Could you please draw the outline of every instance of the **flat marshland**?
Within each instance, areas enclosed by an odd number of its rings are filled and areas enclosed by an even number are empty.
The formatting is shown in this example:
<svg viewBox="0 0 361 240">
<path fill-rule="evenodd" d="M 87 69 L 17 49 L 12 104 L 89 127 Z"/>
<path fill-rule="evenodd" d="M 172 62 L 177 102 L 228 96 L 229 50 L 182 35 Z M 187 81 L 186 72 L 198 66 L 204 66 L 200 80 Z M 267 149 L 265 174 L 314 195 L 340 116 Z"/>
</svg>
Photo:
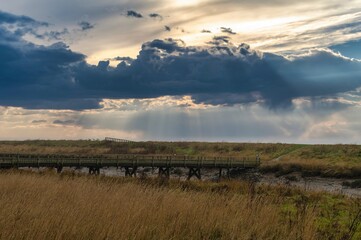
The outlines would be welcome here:
<svg viewBox="0 0 361 240">
<path fill-rule="evenodd" d="M 92 176 L 71 170 L 58 174 L 53 170 L 46 170 L 37 172 L 20 170 L 1 170 L 0 175 L 0 239 L 171 239 L 301 239 L 325 239 L 356 240 L 361 239 L 361 202 L 360 198 L 322 192 L 305 191 L 305 189 L 283 185 L 256 184 L 252 179 L 216 182 L 206 181 L 185 181 L 147 177 L 131 178 L 103 176 Z M 295 175 L 312 180 L 312 177 L 351 179 L 347 184 L 351 187 L 360 187 L 361 171 L 361 145 L 306 145 L 284 144 L 240 143 L 159 142 L 142 142 L 120 143 L 100 141 L 40 141 L 0 142 L 0 153 L 101 155 L 102 154 L 146 154 L 169 155 L 254 157 L 259 153 L 262 161 L 260 170 L 264 175 L 272 174 L 276 177 L 282 176 L 294 181 Z"/>
<path fill-rule="evenodd" d="M 343 196 L 308 192 L 283 186 L 276 187 L 258 186 L 248 182 L 230 181 L 215 183 L 211 182 L 152 179 L 140 179 L 84 175 L 73 172 L 66 172 L 59 175 L 51 171 L 37 173 L 25 171 L 0 171 L 0 239 L 7 239 L 356 239 L 361 239 L 361 200 Z"/>
<path fill-rule="evenodd" d="M 52 154 L 137 154 L 182 155 L 197 156 L 195 155 L 210 156 L 223 156 L 246 157 L 255 158 L 258 153 L 261 158 L 261 171 L 264 173 L 275 173 L 278 175 L 286 175 L 294 172 L 299 173 L 306 177 L 316 176 L 334 178 L 349 178 L 360 179 L 361 173 L 361 145 L 318 145 L 296 144 L 266 143 L 217 143 L 195 142 L 139 142 L 123 143 L 100 141 L 90 141 L 85 140 L 73 141 L 60 140 L 58 141 L 37 140 L 33 141 L 6 141 L 0 142 L 0 153 Z"/>
</svg>

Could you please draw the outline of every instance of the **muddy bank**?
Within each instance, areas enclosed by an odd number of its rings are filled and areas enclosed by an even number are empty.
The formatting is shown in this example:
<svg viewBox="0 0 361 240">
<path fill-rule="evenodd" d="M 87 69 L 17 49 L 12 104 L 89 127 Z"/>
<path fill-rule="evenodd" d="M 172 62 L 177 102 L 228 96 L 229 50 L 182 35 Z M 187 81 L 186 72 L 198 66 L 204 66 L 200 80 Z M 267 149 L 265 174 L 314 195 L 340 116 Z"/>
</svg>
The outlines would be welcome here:
<svg viewBox="0 0 361 240">
<path fill-rule="evenodd" d="M 355 179 L 337 179 L 331 178 L 309 177 L 307 178 L 303 177 L 299 174 L 285 175 L 287 176 L 277 177 L 273 174 L 262 174 L 259 182 L 263 184 L 276 185 L 281 185 L 294 186 L 309 191 L 323 191 L 336 194 L 341 194 L 349 196 L 361 198 L 361 188 L 352 188 L 343 186 L 343 182 L 347 181 L 351 181 Z"/>
<path fill-rule="evenodd" d="M 339 179 L 331 178 L 309 177 L 303 177 L 299 174 L 295 173 L 288 175 L 277 177 L 273 174 L 268 174 L 254 173 L 235 173 L 232 178 L 242 180 L 244 179 L 254 181 L 260 184 L 277 185 L 294 186 L 309 191 L 323 191 L 336 194 L 341 194 L 353 197 L 361 198 L 361 188 L 355 188 L 355 189 L 344 186 L 342 183 L 346 181 L 351 181 L 355 179 Z M 202 180 L 218 181 L 219 177 L 219 172 L 216 170 L 212 170 L 202 169 Z M 175 179 L 186 180 L 188 171 L 188 169 L 178 168 L 176 169 L 172 169 L 170 177 Z M 124 171 L 114 168 L 107 169 L 104 169 L 100 172 L 108 176 L 124 176 Z M 158 170 L 154 169 L 139 169 L 138 175 L 146 177 L 154 177 L 158 175 Z M 82 171 L 86 172 L 88 170 L 84 169 Z M 226 177 L 225 172 L 222 177 Z"/>
</svg>

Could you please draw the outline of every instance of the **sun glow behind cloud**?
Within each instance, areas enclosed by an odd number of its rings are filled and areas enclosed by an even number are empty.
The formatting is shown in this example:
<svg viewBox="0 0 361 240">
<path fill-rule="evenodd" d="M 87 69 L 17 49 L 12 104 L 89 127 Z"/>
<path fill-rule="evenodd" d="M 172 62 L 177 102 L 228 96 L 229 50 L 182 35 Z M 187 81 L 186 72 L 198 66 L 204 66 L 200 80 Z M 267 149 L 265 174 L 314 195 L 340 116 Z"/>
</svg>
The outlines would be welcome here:
<svg viewBox="0 0 361 240">
<path fill-rule="evenodd" d="M 177 7 L 188 7 L 190 6 L 199 4 L 202 0 L 171 0 L 170 2 L 173 4 Z"/>
<path fill-rule="evenodd" d="M 76 41 L 70 39 L 72 49 L 87 54 L 89 63 L 96 64 L 98 61 L 117 56 L 125 56 L 136 57 L 142 43 L 153 39 L 170 37 L 183 39 L 189 45 L 203 45 L 210 40 L 213 36 L 223 34 L 220 27 L 228 27 L 239 34 L 231 36 L 236 44 L 245 42 L 253 47 L 263 51 L 276 52 L 298 51 L 307 48 L 328 46 L 332 43 L 342 43 L 360 37 L 359 33 L 351 29 L 339 30 L 328 34 L 329 38 L 324 38 L 323 29 L 343 25 L 347 28 L 347 23 L 352 23 L 360 20 L 360 15 L 356 8 L 360 2 L 354 1 L 335 7 L 329 7 L 336 2 L 330 2 L 318 0 L 313 1 L 311 9 L 309 1 L 299 3 L 291 2 L 282 4 L 282 2 L 274 4 L 267 3 L 227 1 L 185 0 L 169 1 L 164 0 L 151 3 L 142 8 L 128 7 L 140 12 L 145 16 L 141 19 L 129 19 L 119 14 L 120 8 L 107 9 L 109 16 L 103 13 L 97 17 L 95 28 L 86 35 L 77 37 Z M 155 12 L 160 14 L 164 19 L 150 20 L 146 15 Z M 164 31 L 164 25 L 171 26 L 171 32 Z M 211 34 L 199 34 L 204 29 L 210 30 Z M 135 6 L 142 6 L 138 2 Z"/>
<path fill-rule="evenodd" d="M 357 130 L 361 126 L 358 121 L 354 122 L 355 117 L 360 117 L 360 111 L 356 112 L 347 108 L 336 111 L 332 110 L 333 103 L 337 103 L 337 99 L 326 99 L 318 101 L 319 107 L 309 99 L 298 99 L 294 101 L 295 107 L 294 111 L 281 112 L 273 112 L 254 104 L 246 106 L 242 105 L 225 107 L 219 106 L 206 107 L 195 105 L 187 95 L 183 97 L 162 97 L 153 99 L 103 100 L 103 109 L 81 111 L 37 110 L 27 110 L 20 108 L 6 108 L 0 107 L 0 122 L 2 126 L 0 130 L 0 139 L 32 139 L 36 138 L 55 139 L 79 139 L 96 138 L 101 139 L 106 136 L 111 136 L 136 140 L 196 140 L 219 141 L 224 140 L 228 141 L 275 142 L 293 142 L 310 143 L 314 142 L 333 143 L 360 143 Z"/>
<path fill-rule="evenodd" d="M 236 73 L 240 67 L 230 68 L 222 63 L 225 58 L 221 53 L 219 64 L 207 65 L 206 70 L 197 67 L 201 64 L 191 64 L 192 74 L 198 71 L 203 74 L 178 79 L 174 73 L 184 65 L 167 68 L 168 64 L 162 65 L 168 74 L 160 85 L 149 86 L 161 79 L 154 70 L 138 78 L 148 84 L 129 89 L 129 83 L 138 81 L 129 80 L 132 76 L 117 75 L 121 70 L 105 66 L 104 62 L 98 67 L 98 61 L 129 56 L 136 59 L 143 43 L 145 47 L 155 39 L 160 40 L 170 38 L 184 40 L 187 46 L 204 46 L 198 49 L 210 50 L 210 42 L 214 36 L 230 36 L 230 46 L 239 46 L 242 42 L 251 45 L 251 49 L 277 53 L 297 62 L 297 57 L 308 57 L 304 53 L 323 49 L 319 59 L 304 67 L 302 74 L 287 75 L 279 81 L 272 79 L 264 89 L 272 89 L 263 93 L 268 96 L 290 83 L 296 89 L 286 88 L 290 91 L 281 91 L 277 96 L 283 96 L 290 92 L 302 97 L 306 93 L 332 88 L 333 80 L 342 82 L 337 89 L 342 89 L 352 82 L 357 85 L 358 80 L 349 79 L 348 64 L 343 67 L 338 64 L 328 66 L 324 56 L 333 54 L 325 48 L 361 38 L 361 27 L 360 0 L 352 0 L 345 4 L 335 1 L 309 0 L 301 1 L 241 1 L 227 0 L 127 1 L 117 0 L 95 1 L 91 4 L 84 5 L 82 0 L 77 0 L 70 9 L 64 3 L 71 0 L 54 2 L 54 8 L 49 8 L 45 0 L 15 0 L 3 4 L 6 11 L 19 15 L 26 15 L 37 20 L 49 22 L 49 27 L 42 26 L 42 31 L 61 31 L 66 27 L 70 33 L 61 35 L 59 39 L 40 38 L 30 32 L 24 39 L 38 45 L 34 50 L 43 49 L 55 42 L 65 42 L 71 51 L 86 55 L 87 64 L 82 65 L 85 72 L 91 73 L 82 79 L 80 89 L 92 89 L 95 104 L 89 104 L 88 108 L 82 107 L 86 103 L 80 103 L 80 108 L 71 104 L 89 96 L 80 92 L 76 95 L 66 95 L 68 83 L 60 84 L 56 90 L 30 96 L 26 104 L 18 102 L 28 93 L 10 94 L 16 98 L 11 100 L 4 89 L 0 99 L 4 105 L 31 108 L 37 104 L 48 103 L 41 108 L 56 108 L 59 103 L 76 111 L 50 110 L 27 110 L 20 108 L 0 108 L 0 138 L 14 137 L 18 139 L 31 138 L 83 138 L 110 135 L 138 140 L 154 139 L 262 141 L 335 142 L 359 142 L 361 128 L 358 122 L 361 102 L 360 91 L 353 91 L 354 87 L 332 92 L 326 95 L 292 99 L 292 106 L 288 109 L 269 109 L 262 100 L 252 103 L 246 102 L 238 103 L 244 97 L 233 93 L 234 88 L 222 89 L 227 83 L 226 78 L 229 72 Z M 16 79 L 14 87 L 26 91 L 28 85 L 48 87 L 48 83 L 57 84 L 64 72 L 58 74 L 40 75 L 23 82 L 9 74 L 10 79 Z M 210 71 L 209 81 L 200 82 L 216 86 L 201 96 L 188 96 L 198 85 L 185 91 L 179 91 L 183 85 L 197 80 Z M 25 63 L 36 63 L 32 58 L 9 66 L 20 65 L 8 72 L 21 73 L 20 68 L 34 69 L 34 74 L 27 74 L 23 78 L 34 75 L 52 60 L 26 68 Z M 299 84 L 297 77 L 312 76 L 311 80 L 320 81 L 320 88 Z M 31 102 L 35 96 L 56 95 L 61 98 L 40 99 L 36 104 Z M 78 25 L 86 19 L 92 27 L 85 33 Z M 97 96 L 102 87 L 107 86 L 114 94 Z M 186 49 L 186 57 L 174 62 L 190 62 L 193 53 Z M 141 88 L 144 95 L 128 95 L 121 91 L 133 91 Z M 129 10 L 133 10 L 142 17 L 130 17 L 125 14 Z M 242 75 L 236 75 L 233 85 L 241 84 Z M 163 64 L 155 60 L 157 56 L 143 52 L 144 56 L 152 56 L 152 63 Z M 162 91 L 156 92 L 163 84 L 175 87 L 170 91 L 168 87 Z M 309 66 L 323 67 L 323 71 L 310 71 Z M 277 74 L 288 67 L 275 70 L 276 61 L 270 67 Z M 116 99 L 132 96 L 144 99 Z M 349 60 L 338 55 L 336 61 Z M 72 75 L 71 84 L 79 84 Z M 111 61 L 111 66 L 115 66 L 121 61 Z M 142 58 L 139 65 L 149 63 Z M 228 32 L 222 31 L 222 27 L 232 29 Z M 141 68 L 135 73 L 148 72 Z M 69 73 L 80 69 L 69 68 Z M 229 104 L 220 102 L 228 98 Z M 250 83 L 259 81 L 247 78 Z M 42 6 L 35 9 L 28 5 Z M 258 67 L 254 72 L 263 73 Z M 315 79 L 316 73 L 320 74 L 319 79 Z M 227 46 L 223 42 L 219 48 Z M 37 79 L 45 79 L 37 84 Z M 58 69 L 54 66 L 45 69 Z M 208 63 L 205 58 L 201 63 Z M 224 90 L 223 95 L 216 95 Z M 252 92 L 243 96 L 251 96 Z M 163 27 L 169 26 L 169 31 Z M 162 52 L 167 50 L 158 48 Z"/>
</svg>

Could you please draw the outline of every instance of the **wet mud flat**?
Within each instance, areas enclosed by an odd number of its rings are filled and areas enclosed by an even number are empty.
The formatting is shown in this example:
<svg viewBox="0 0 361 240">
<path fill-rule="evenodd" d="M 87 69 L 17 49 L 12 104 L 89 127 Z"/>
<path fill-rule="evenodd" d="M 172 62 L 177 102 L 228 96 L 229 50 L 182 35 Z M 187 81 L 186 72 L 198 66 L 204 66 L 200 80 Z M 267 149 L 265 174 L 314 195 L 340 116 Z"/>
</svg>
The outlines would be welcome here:
<svg viewBox="0 0 361 240">
<path fill-rule="evenodd" d="M 344 182 L 355 180 L 353 179 L 338 179 L 332 178 L 310 177 L 304 177 L 296 173 L 295 174 L 278 177 L 274 174 L 262 174 L 254 171 L 246 172 L 231 172 L 230 175 L 231 179 L 245 180 L 259 184 L 262 184 L 275 186 L 280 185 L 284 186 L 297 187 L 307 191 L 326 192 L 345 195 L 353 197 L 361 198 L 361 188 L 351 188 L 343 185 Z M 219 181 L 219 171 L 212 169 L 202 169 L 201 172 L 203 181 Z M 171 170 L 170 177 L 174 179 L 187 180 L 188 169 L 182 168 L 176 168 Z M 140 169 L 137 176 L 150 177 L 156 177 L 158 174 L 158 170 L 154 169 Z M 124 174 L 122 170 L 114 168 L 113 169 L 103 169 L 103 173 L 108 176 L 123 176 Z M 227 180 L 227 173 L 223 171 L 222 178 Z"/>
<path fill-rule="evenodd" d="M 303 189 L 307 191 L 317 191 L 326 192 L 345 195 L 353 197 L 361 198 L 361 188 L 351 188 L 343 185 L 344 182 L 350 182 L 355 180 L 353 179 L 340 179 L 332 178 L 310 177 L 302 177 L 301 174 L 295 174 L 278 177 L 273 174 L 265 174 L 261 176 L 259 183 L 273 185 L 284 185 L 297 187 Z"/>
</svg>

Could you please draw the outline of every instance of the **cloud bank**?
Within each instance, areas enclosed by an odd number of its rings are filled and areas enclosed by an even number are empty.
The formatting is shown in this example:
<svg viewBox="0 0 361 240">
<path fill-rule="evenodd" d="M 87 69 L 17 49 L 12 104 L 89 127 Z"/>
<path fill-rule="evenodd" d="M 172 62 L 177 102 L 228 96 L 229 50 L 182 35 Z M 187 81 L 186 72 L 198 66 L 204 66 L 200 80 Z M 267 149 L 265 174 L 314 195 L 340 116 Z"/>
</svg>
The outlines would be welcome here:
<svg viewBox="0 0 361 240">
<path fill-rule="evenodd" d="M 252 50 L 248 44 L 234 45 L 227 36 L 217 36 L 204 47 L 187 46 L 183 41 L 176 39 L 158 39 L 144 43 L 136 59 L 118 57 L 120 64 L 112 68 L 107 61 L 102 61 L 97 65 L 90 65 L 85 60 L 85 55 L 71 51 L 65 44 L 60 42 L 49 46 L 37 45 L 24 40 L 23 35 L 7 28 L 6 23 L 15 24 L 19 30 L 38 23 L 30 18 L 1 13 L 0 18 L 0 90 L 0 106 L 16 106 L 32 109 L 95 109 L 101 107 L 100 102 L 105 99 L 150 98 L 165 96 L 191 96 L 196 103 L 204 103 L 212 105 L 228 105 L 257 103 L 275 109 L 292 107 L 292 101 L 301 97 L 316 98 L 328 97 L 356 90 L 361 84 L 361 64 L 359 60 L 347 58 L 328 49 L 315 49 L 305 54 L 288 57 Z"/>
</svg>

